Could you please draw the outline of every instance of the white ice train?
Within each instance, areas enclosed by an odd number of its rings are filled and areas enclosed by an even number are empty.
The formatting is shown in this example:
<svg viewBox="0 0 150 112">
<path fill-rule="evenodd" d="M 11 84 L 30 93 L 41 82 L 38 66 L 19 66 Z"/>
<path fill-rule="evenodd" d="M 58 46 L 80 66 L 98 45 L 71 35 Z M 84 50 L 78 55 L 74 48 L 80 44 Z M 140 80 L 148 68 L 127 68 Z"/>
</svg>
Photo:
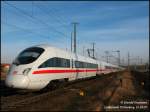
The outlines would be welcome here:
<svg viewBox="0 0 150 112">
<path fill-rule="evenodd" d="M 112 64 L 100 61 L 87 57 L 82 56 L 60 49 L 47 45 L 38 45 L 26 49 L 20 53 L 16 59 L 13 62 L 11 66 L 7 76 L 5 82 L 8 87 L 23 89 L 39 90 L 44 88 L 54 83 L 62 80 L 69 81 L 78 79 L 83 78 L 90 77 L 102 74 L 104 74 L 117 71 L 121 69 L 123 69 L 122 68 Z"/>
</svg>

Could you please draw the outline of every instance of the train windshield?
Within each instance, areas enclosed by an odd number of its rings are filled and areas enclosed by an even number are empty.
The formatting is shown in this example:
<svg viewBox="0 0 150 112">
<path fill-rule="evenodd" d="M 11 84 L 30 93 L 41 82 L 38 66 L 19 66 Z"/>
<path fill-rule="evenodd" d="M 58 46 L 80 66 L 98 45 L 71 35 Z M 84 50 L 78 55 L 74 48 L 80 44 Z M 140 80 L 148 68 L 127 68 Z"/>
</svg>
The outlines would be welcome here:
<svg viewBox="0 0 150 112">
<path fill-rule="evenodd" d="M 38 60 L 38 58 L 44 51 L 44 49 L 43 48 L 35 47 L 31 47 L 33 48 L 28 48 L 21 52 L 18 57 L 17 57 L 13 63 L 13 64 L 18 65 L 24 64 L 28 64 L 34 62 L 37 58 Z"/>
</svg>

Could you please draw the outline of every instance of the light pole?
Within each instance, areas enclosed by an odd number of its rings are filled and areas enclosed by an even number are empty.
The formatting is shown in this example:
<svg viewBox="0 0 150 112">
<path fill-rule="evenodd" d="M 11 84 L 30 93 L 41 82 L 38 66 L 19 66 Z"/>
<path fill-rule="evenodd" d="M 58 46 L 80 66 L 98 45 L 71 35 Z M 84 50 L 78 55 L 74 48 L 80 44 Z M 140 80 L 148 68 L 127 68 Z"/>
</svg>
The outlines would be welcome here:
<svg viewBox="0 0 150 112">
<path fill-rule="evenodd" d="M 108 56 L 109 52 L 110 51 L 105 51 L 106 57 L 107 64 L 109 61 L 109 54 Z"/>
<path fill-rule="evenodd" d="M 79 24 L 75 22 L 71 23 L 73 24 L 74 30 L 74 53 L 76 53 L 76 25 Z"/>
<path fill-rule="evenodd" d="M 117 52 L 118 54 L 118 66 L 120 66 L 120 50 L 116 50 L 118 51 L 111 51 L 113 52 Z"/>
</svg>

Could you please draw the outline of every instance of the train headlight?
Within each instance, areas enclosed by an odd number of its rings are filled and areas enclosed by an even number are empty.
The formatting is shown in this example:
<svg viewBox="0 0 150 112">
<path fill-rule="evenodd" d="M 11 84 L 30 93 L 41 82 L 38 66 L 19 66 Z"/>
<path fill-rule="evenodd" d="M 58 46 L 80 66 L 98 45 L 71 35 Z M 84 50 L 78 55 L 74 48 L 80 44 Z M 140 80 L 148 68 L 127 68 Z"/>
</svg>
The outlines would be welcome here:
<svg viewBox="0 0 150 112">
<path fill-rule="evenodd" d="M 27 68 L 23 71 L 23 75 L 28 75 L 29 71 L 30 73 L 31 68 Z"/>
</svg>

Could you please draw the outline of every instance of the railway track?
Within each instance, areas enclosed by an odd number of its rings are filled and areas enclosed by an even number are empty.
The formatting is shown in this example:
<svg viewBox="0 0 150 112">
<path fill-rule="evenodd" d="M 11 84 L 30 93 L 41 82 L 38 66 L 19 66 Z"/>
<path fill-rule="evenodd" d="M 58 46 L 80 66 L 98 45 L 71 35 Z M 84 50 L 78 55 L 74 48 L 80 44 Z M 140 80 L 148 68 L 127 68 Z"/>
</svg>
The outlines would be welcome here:
<svg viewBox="0 0 150 112">
<path fill-rule="evenodd" d="M 2 106 L 2 110 L 11 110 L 24 105 L 31 103 L 33 103 L 40 100 L 41 98 L 48 97 L 46 96 L 50 93 L 48 92 L 45 93 L 37 95 L 33 94 L 32 94 L 24 96 L 24 98 L 20 100 L 18 100 L 14 102 L 8 103 L 10 104 L 7 103 L 3 105 Z"/>
<path fill-rule="evenodd" d="M 6 97 L 2 97 L 1 100 L 1 108 L 2 112 L 4 110 L 8 111 L 6 110 L 15 110 L 15 109 L 23 106 L 29 104 L 33 103 L 38 102 L 42 99 L 49 97 L 49 95 L 54 94 L 58 91 L 61 91 L 63 89 L 67 91 L 79 91 L 81 87 L 82 88 L 86 86 L 86 83 L 89 83 L 89 81 L 94 82 L 97 80 L 100 81 L 100 80 L 104 80 L 108 78 L 111 78 L 108 80 L 111 80 L 113 75 L 116 74 L 118 75 L 118 73 L 112 73 L 110 74 L 104 75 L 102 76 L 94 77 L 86 79 L 79 80 L 71 82 L 66 83 L 62 86 L 61 86 L 60 90 L 59 88 L 53 91 L 47 91 L 43 93 L 43 92 L 34 93 L 30 93 L 18 94 L 18 93 L 14 95 L 11 95 Z"/>
</svg>

